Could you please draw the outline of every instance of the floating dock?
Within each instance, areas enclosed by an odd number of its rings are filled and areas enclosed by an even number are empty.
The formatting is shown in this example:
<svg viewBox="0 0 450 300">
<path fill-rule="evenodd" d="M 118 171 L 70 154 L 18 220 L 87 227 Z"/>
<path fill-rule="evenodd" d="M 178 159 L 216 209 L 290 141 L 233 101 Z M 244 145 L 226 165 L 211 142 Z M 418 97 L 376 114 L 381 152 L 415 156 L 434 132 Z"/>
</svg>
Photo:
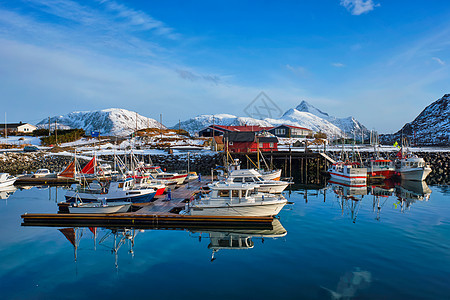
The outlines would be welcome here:
<svg viewBox="0 0 450 300">
<path fill-rule="evenodd" d="M 273 217 L 252 217 L 230 216 L 197 216 L 181 215 L 177 213 L 184 208 L 185 202 L 189 200 L 191 196 L 207 184 L 205 181 L 201 182 L 196 181 L 177 187 L 171 191 L 172 199 L 168 202 L 164 194 L 152 202 L 137 204 L 133 204 L 133 212 L 108 214 L 72 214 L 64 212 L 64 206 L 62 205 L 59 213 L 50 213 L 42 214 L 26 213 L 21 216 L 23 220 L 22 226 L 84 227 L 125 227 L 148 228 L 184 228 L 188 229 L 195 228 L 241 228 L 270 229 L 272 226 Z"/>
<path fill-rule="evenodd" d="M 13 184 L 18 186 L 23 185 L 69 185 L 73 184 L 78 183 L 78 181 L 72 178 L 57 178 L 45 177 L 35 178 L 30 175 L 26 175 L 22 176 L 19 176 L 17 180 Z"/>
</svg>

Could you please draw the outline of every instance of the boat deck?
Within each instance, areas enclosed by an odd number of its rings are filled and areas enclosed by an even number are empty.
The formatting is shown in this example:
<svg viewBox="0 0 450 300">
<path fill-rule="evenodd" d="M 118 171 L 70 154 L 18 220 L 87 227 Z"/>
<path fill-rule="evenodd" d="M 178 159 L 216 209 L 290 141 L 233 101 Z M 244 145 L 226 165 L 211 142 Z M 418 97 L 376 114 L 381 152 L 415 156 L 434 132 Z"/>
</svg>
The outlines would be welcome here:
<svg viewBox="0 0 450 300">
<path fill-rule="evenodd" d="M 154 201 L 147 203 L 137 203 L 133 204 L 133 212 L 124 213 L 102 214 L 73 214 L 65 213 L 41 214 L 30 214 L 26 213 L 21 216 L 23 220 L 22 226 L 51 226 L 62 227 L 67 226 L 71 227 L 82 226 L 103 226 L 107 227 L 116 226 L 129 226 L 143 228 L 201 228 L 205 227 L 212 228 L 271 228 L 273 217 L 251 217 L 229 216 L 197 216 L 181 215 L 177 212 L 184 208 L 184 202 L 203 187 L 209 182 L 204 180 L 203 182 L 193 181 L 188 184 L 184 184 L 176 188 L 171 191 L 171 200 L 167 201 L 167 195 L 158 196 Z"/>
</svg>

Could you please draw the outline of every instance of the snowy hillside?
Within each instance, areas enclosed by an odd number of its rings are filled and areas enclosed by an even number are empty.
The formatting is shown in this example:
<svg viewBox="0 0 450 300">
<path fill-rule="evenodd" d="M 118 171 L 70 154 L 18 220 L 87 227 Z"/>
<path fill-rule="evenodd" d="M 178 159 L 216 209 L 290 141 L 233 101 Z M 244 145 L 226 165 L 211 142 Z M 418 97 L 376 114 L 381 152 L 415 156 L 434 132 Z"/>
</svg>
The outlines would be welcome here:
<svg viewBox="0 0 450 300">
<path fill-rule="evenodd" d="M 275 126 L 283 124 L 301 127 L 307 128 L 312 130 L 316 132 L 320 131 L 327 134 L 327 136 L 340 136 L 344 133 L 338 127 L 327 121 L 311 113 L 307 112 L 298 111 L 297 109 L 290 109 L 279 119 L 265 119 Z"/>
<path fill-rule="evenodd" d="M 187 131 L 191 134 L 193 134 L 206 127 L 213 124 L 220 125 L 228 126 L 249 125 L 272 126 L 271 124 L 263 120 L 255 119 L 248 117 L 238 117 L 233 115 L 227 114 L 219 114 L 215 115 L 201 115 L 182 122 L 173 126 L 172 129 L 178 129 L 179 125 L 183 129 Z"/>
<path fill-rule="evenodd" d="M 445 95 L 425 108 L 412 122 L 405 124 L 401 130 L 394 134 L 388 134 L 380 136 L 380 140 L 384 143 L 390 144 L 396 141 L 400 142 L 402 133 L 403 130 L 403 136 L 408 138 L 412 144 L 423 145 L 443 145 L 450 146 L 450 94 L 445 94 Z"/>
<path fill-rule="evenodd" d="M 150 128 L 161 128 L 161 124 L 153 119 L 145 117 L 128 110 L 115 108 L 114 108 L 95 111 L 90 111 L 74 112 L 61 116 L 57 116 L 50 118 L 51 127 L 56 121 L 59 129 L 80 128 L 84 129 L 88 133 L 91 131 L 99 131 L 101 135 L 127 136 L 137 129 Z M 39 128 L 48 128 L 48 119 L 44 119 L 36 125 Z"/>
<path fill-rule="evenodd" d="M 349 137 L 360 137 L 362 130 L 367 137 L 369 131 L 360 123 L 352 117 L 342 118 L 338 118 L 331 116 L 327 113 L 316 108 L 303 100 L 297 107 L 287 110 L 282 117 L 278 119 L 271 119 L 267 118 L 263 120 L 255 119 L 248 117 L 237 117 L 233 115 L 225 114 L 214 115 L 214 121 L 212 115 L 201 115 L 191 119 L 181 122 L 181 128 L 187 130 L 192 134 L 212 124 L 231 126 L 229 125 L 246 125 L 275 126 L 283 124 L 307 128 L 317 132 L 321 131 L 329 136 L 341 136 L 345 134 Z M 178 128 L 178 124 L 171 128 Z"/>
<path fill-rule="evenodd" d="M 325 120 L 333 124 L 339 128 L 344 132 L 345 132 L 347 136 L 351 137 L 355 136 L 357 137 L 361 137 L 361 132 L 363 132 L 366 137 L 369 135 L 369 130 L 352 116 L 344 118 L 338 118 L 330 115 L 318 109 L 307 102 L 303 100 L 295 109 L 301 112 L 307 112 L 316 115 L 316 116 Z"/>
</svg>

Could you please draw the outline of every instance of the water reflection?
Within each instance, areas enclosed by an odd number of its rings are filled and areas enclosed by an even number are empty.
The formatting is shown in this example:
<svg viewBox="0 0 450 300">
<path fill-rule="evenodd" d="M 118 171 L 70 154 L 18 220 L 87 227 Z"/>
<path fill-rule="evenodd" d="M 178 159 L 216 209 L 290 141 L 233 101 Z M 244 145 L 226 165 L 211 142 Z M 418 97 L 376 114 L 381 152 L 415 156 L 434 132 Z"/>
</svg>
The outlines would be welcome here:
<svg viewBox="0 0 450 300">
<path fill-rule="evenodd" d="M 329 184 L 331 184 L 331 188 L 336 195 L 337 200 L 340 208 L 341 208 L 342 214 L 347 213 L 350 217 L 355 224 L 358 214 L 359 210 L 361 206 L 361 201 L 365 195 L 367 195 L 367 185 L 351 185 L 334 181 L 329 181 Z"/>
<path fill-rule="evenodd" d="M 93 243 L 92 249 L 95 251 L 98 248 L 108 249 L 115 257 L 114 264 L 115 268 L 118 269 L 119 250 L 124 247 L 127 248 L 127 253 L 134 258 L 134 251 L 135 239 L 139 232 L 143 232 L 151 230 L 165 230 L 163 229 L 122 228 L 75 227 L 58 229 L 72 245 L 74 250 L 74 261 L 77 262 L 80 242 L 83 237 L 92 239 Z M 287 232 L 278 219 L 274 219 L 272 223 L 272 229 L 234 229 L 232 228 L 187 230 L 191 237 L 196 237 L 200 241 L 205 238 L 209 239 L 208 249 L 212 250 L 211 261 L 216 260 L 216 253 L 222 250 L 235 250 L 250 249 L 254 247 L 253 239 L 260 238 L 263 244 L 265 238 L 277 238 L 285 236 Z M 177 230 L 185 230 L 182 227 Z M 98 234 L 99 230 L 102 234 Z"/>
<path fill-rule="evenodd" d="M 375 219 L 379 221 L 381 217 L 381 209 L 387 203 L 391 196 L 396 196 L 397 200 L 394 204 L 394 208 L 400 207 L 401 212 L 404 212 L 409 209 L 412 204 L 417 201 L 429 201 L 431 190 L 424 181 L 403 181 L 400 183 L 395 183 L 389 180 L 383 182 L 372 186 L 350 185 L 345 183 L 334 181 L 329 181 L 327 188 L 332 190 L 335 196 L 343 215 L 348 214 L 354 223 L 356 222 L 363 198 L 368 195 L 373 195 L 372 208 L 376 215 Z"/>
<path fill-rule="evenodd" d="M 400 206 L 402 213 L 410 209 L 411 205 L 417 201 L 428 201 L 431 194 L 431 190 L 428 186 L 423 180 L 422 182 L 416 181 L 402 181 L 400 185 L 396 186 L 395 193 L 398 199 L 398 203 Z"/>
<path fill-rule="evenodd" d="M 205 234 L 211 240 L 207 248 L 212 250 L 211 261 L 216 260 L 215 254 L 221 250 L 234 250 L 251 249 L 254 247 L 254 243 L 252 239 L 261 238 L 263 243 L 265 238 L 277 238 L 285 236 L 287 232 L 278 219 L 274 219 L 272 223 L 272 229 L 249 230 L 243 229 L 216 229 L 212 230 L 190 231 L 193 233 L 198 235 L 200 241 Z"/>
<path fill-rule="evenodd" d="M 15 186 L 8 186 L 6 187 L 1 187 L 0 190 L 0 198 L 1 200 L 5 200 L 9 198 L 17 189 Z"/>
</svg>

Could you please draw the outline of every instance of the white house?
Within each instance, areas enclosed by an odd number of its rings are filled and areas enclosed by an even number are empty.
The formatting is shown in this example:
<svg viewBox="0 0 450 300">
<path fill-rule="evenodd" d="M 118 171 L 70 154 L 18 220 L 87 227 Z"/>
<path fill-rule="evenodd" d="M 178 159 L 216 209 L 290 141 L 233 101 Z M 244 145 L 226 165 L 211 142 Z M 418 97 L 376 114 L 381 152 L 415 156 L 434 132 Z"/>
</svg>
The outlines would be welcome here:
<svg viewBox="0 0 450 300">
<path fill-rule="evenodd" d="M 21 123 L 12 123 L 6 124 L 6 126 L 8 134 L 13 133 L 26 133 L 24 134 L 32 133 L 35 129 L 36 131 L 37 127 L 28 123 L 24 123 L 20 122 Z M 0 124 L 0 129 L 2 133 L 4 132 L 5 128 L 5 124 Z"/>
</svg>

